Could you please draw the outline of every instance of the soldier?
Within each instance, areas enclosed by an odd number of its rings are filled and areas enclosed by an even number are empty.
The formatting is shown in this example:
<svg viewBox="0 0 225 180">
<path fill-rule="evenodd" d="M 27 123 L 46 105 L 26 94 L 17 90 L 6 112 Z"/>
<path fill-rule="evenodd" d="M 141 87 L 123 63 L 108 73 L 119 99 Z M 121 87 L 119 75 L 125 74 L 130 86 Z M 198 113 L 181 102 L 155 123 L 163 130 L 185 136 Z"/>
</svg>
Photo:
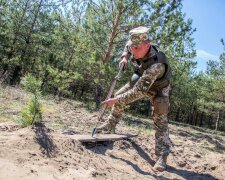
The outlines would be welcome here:
<svg viewBox="0 0 225 180">
<path fill-rule="evenodd" d="M 168 122 L 167 117 L 169 110 L 169 98 L 170 84 L 171 70 L 167 59 L 164 53 L 155 45 L 151 45 L 148 35 L 148 28 L 144 27 L 139 27 L 131 30 L 129 34 L 130 38 L 126 45 L 122 54 L 120 64 L 119 62 L 120 67 L 122 64 L 127 65 L 129 57 L 131 58 L 131 62 L 134 67 L 134 73 L 130 81 L 117 92 L 115 93 L 115 97 L 102 102 L 109 107 L 112 107 L 112 110 L 107 120 L 104 124 L 97 128 L 98 131 L 104 130 L 108 130 L 115 133 L 115 128 L 117 124 L 121 118 L 124 111 L 126 105 L 144 97 L 148 97 L 153 107 L 153 112 L 152 113 L 156 132 L 155 133 L 155 153 L 157 157 L 156 163 L 153 168 L 153 170 L 158 171 L 164 171 L 166 167 L 167 156 L 169 155 L 169 139 Z"/>
</svg>

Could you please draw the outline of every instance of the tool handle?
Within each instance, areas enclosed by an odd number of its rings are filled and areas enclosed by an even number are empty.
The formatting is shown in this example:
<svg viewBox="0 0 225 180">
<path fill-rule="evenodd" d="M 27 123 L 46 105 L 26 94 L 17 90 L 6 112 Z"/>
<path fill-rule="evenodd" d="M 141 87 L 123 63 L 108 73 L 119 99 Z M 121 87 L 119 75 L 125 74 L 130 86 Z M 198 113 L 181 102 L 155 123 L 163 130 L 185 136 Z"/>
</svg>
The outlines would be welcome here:
<svg viewBox="0 0 225 180">
<path fill-rule="evenodd" d="M 108 94 L 106 98 L 106 100 L 110 98 L 111 98 L 112 95 L 117 81 L 119 78 L 124 67 L 124 64 L 121 65 L 123 66 L 121 66 L 119 71 L 117 75 L 118 76 L 115 76 L 114 80 Z"/>
<path fill-rule="evenodd" d="M 116 77 L 114 78 L 118 80 L 122 71 L 124 68 L 125 64 L 122 64 L 120 67 L 120 69 Z"/>
<path fill-rule="evenodd" d="M 124 63 L 120 68 L 120 69 L 116 77 L 115 77 L 112 85 L 106 98 L 106 100 L 110 98 L 111 98 L 113 91 L 115 87 L 116 83 L 119 78 L 124 66 Z M 100 121 L 102 118 L 107 108 L 107 105 L 104 105 L 104 106 L 98 117 L 98 121 Z"/>
<path fill-rule="evenodd" d="M 111 98 L 113 92 L 117 81 L 119 78 L 124 67 L 124 64 L 121 65 L 123 66 L 121 66 L 119 71 L 116 77 L 115 77 L 111 87 L 108 94 L 107 95 L 106 100 L 110 98 Z M 100 113 L 98 117 L 97 122 L 92 132 L 92 138 L 96 132 L 96 127 L 97 129 L 98 124 L 102 118 L 108 106 L 106 105 L 104 105 L 104 106 Z"/>
</svg>

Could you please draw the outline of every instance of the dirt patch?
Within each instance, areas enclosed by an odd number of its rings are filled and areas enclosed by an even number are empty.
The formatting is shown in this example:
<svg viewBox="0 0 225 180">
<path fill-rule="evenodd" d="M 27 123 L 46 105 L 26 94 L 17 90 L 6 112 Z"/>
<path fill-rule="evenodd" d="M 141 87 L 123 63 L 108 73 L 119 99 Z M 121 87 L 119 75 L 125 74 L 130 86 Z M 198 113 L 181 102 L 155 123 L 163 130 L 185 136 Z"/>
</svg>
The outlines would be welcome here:
<svg viewBox="0 0 225 180">
<path fill-rule="evenodd" d="M 126 116 L 123 121 L 119 123 L 117 132 L 130 133 L 137 133 L 138 137 L 128 140 L 122 140 L 114 142 L 88 143 L 83 144 L 73 139 L 71 135 L 78 134 L 86 134 L 91 132 L 97 118 L 98 112 L 89 112 L 75 103 L 61 102 L 62 103 L 47 102 L 51 105 L 45 107 L 49 109 L 44 114 L 43 123 L 32 127 L 22 128 L 13 123 L 5 122 L 0 124 L 0 179 L 36 179 L 54 179 L 62 180 L 66 179 L 71 180 L 76 179 L 136 179 L 192 179 L 206 180 L 217 179 L 224 179 L 225 175 L 225 166 L 224 137 L 210 134 L 206 132 L 194 129 L 188 130 L 183 127 L 179 127 L 170 124 L 171 152 L 168 158 L 168 166 L 167 170 L 161 173 L 156 173 L 152 171 L 156 158 L 154 154 L 154 145 L 155 147 L 153 124 L 151 120 Z"/>
<path fill-rule="evenodd" d="M 15 131 L 21 128 L 19 126 L 18 124 L 6 122 L 7 123 L 0 123 L 0 132 L 3 131 L 5 131 L 10 132 Z"/>
</svg>

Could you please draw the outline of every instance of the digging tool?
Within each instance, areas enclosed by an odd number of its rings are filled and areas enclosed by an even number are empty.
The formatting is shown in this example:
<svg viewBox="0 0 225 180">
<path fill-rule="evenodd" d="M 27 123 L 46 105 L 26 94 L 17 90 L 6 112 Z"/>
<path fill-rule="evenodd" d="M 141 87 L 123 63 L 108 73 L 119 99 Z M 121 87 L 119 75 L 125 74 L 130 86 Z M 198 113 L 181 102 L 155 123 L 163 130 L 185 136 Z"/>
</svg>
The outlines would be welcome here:
<svg viewBox="0 0 225 180">
<path fill-rule="evenodd" d="M 89 135 L 82 135 L 76 134 L 78 135 L 72 135 L 69 137 L 75 140 L 79 141 L 83 143 L 90 142 L 88 143 L 95 142 L 99 142 L 110 141 L 125 140 L 130 139 L 137 136 L 136 134 L 97 134 L 96 136 L 92 137 Z"/>
<path fill-rule="evenodd" d="M 114 80 L 111 86 L 107 96 L 106 99 L 106 100 L 110 98 L 111 98 L 112 95 L 117 81 L 119 78 L 122 71 L 124 67 L 124 64 L 122 64 L 118 73 L 117 76 L 115 76 Z M 103 109 L 101 110 L 97 119 L 97 121 L 95 126 L 92 132 L 92 138 L 96 133 L 96 129 L 104 114 L 107 108 L 107 105 L 104 105 Z"/>
</svg>

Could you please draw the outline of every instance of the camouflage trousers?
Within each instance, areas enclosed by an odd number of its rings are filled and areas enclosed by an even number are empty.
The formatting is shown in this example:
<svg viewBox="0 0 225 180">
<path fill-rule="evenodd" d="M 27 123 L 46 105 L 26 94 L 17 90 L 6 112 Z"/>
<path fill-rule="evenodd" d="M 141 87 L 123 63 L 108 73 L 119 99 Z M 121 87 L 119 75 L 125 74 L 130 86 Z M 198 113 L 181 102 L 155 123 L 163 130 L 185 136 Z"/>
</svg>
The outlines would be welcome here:
<svg viewBox="0 0 225 180">
<path fill-rule="evenodd" d="M 155 91 L 149 90 L 148 93 L 138 92 L 136 94 L 125 101 L 117 103 L 113 106 L 112 110 L 108 118 L 108 122 L 111 126 L 115 127 L 121 118 L 124 111 L 126 105 L 144 97 L 148 97 L 152 105 L 152 110 L 153 108 L 152 114 L 154 123 L 155 133 L 155 152 L 156 156 L 160 156 L 161 155 L 166 156 L 170 153 L 169 138 L 168 120 L 167 117 L 169 110 L 169 96 L 170 86 L 168 86 L 159 91 Z M 126 92 L 132 88 L 129 82 L 126 85 L 122 87 L 119 91 L 115 93 L 115 97 L 123 95 Z"/>
</svg>

